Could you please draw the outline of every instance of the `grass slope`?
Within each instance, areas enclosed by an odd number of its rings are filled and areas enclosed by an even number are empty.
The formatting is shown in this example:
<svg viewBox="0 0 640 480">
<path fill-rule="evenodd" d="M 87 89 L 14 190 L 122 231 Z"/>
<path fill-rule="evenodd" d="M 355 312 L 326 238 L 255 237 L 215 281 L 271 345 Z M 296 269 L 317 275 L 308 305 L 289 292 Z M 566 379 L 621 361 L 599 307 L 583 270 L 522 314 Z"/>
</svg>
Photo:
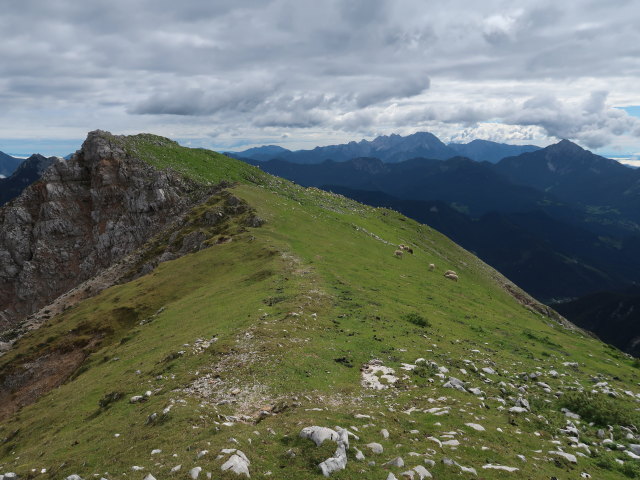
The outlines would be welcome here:
<svg viewBox="0 0 640 480">
<path fill-rule="evenodd" d="M 0 472 L 14 471 L 27 478 L 63 478 L 72 473 L 118 478 L 169 477 L 171 467 L 182 465 L 175 477 L 186 478 L 189 470 L 198 465 L 215 478 L 238 478 L 219 469 L 228 456 L 216 457 L 223 448 L 240 448 L 249 458 L 252 478 L 304 479 L 322 477 L 317 464 L 332 455 L 336 445 L 327 441 L 321 448 L 297 436 L 303 426 L 347 427 L 360 438 L 350 443 L 365 453 L 367 461 L 357 461 L 352 447 L 346 469 L 331 475 L 337 479 L 385 479 L 422 463 L 437 478 L 474 478 L 440 462 L 445 457 L 477 470 L 480 478 L 578 478 L 583 470 L 602 480 L 638 476 L 638 469 L 626 455 L 599 446 L 594 421 L 636 422 L 637 400 L 623 393 L 613 400 L 599 392 L 594 400 L 566 392 L 594 389 L 594 377 L 618 392 L 638 389 L 639 374 L 627 355 L 522 307 L 500 285 L 490 268 L 437 232 L 389 210 L 372 208 L 316 189 L 304 189 L 217 154 L 186 149 L 152 136 L 127 137 L 130 150 L 160 168 L 171 167 L 207 183 L 226 178 L 239 181 L 231 193 L 248 202 L 267 223 L 238 234 L 232 240 L 160 265 L 149 275 L 111 288 L 69 310 L 18 342 L 16 348 L 0 359 L 0 372 L 5 373 L 43 349 L 99 329 L 105 333 L 74 377 L 0 425 Z M 576 466 L 547 453 L 560 447 L 575 453 L 558 431 L 567 421 L 559 409 L 565 405 L 583 412 L 580 440 L 590 445 L 591 455 L 580 457 Z M 362 387 L 360 367 L 374 358 L 394 369 L 401 380 L 380 392 Z M 411 373 L 400 368 L 420 358 L 437 363 L 452 375 L 485 392 L 480 396 L 444 388 L 435 367 L 420 366 Z M 511 406 L 525 384 L 532 412 L 509 414 L 497 397 Z M 394 259 L 393 252 L 399 243 L 410 244 L 416 254 Z M 518 467 L 516 474 L 481 468 L 488 463 Z M 541 380 L 565 394 L 558 400 L 535 384 Z M 364 446 L 371 441 L 383 444 L 384 454 L 374 455 Z M 459 440 L 460 446 L 439 446 L 430 437 Z M 405 459 L 405 468 L 382 466 L 397 455 Z M 452 282 L 441 275 L 447 269 L 458 271 L 460 282 Z M 152 391 L 147 401 L 131 404 L 128 398 Z M 478 433 L 464 424 L 479 423 L 487 430 Z M 524 379 L 522 372 L 541 374 L 537 380 Z M 616 443 L 627 433 L 614 427 Z M 494 367 L 496 375 L 473 370 Z M 391 433 L 387 440 L 379 433 L 384 427 Z M 446 414 L 426 413 L 437 406 Z M 425 320 L 423 327 L 409 321 L 418 318 Z M 424 463 L 424 458 L 436 461 L 434 468 Z"/>
</svg>

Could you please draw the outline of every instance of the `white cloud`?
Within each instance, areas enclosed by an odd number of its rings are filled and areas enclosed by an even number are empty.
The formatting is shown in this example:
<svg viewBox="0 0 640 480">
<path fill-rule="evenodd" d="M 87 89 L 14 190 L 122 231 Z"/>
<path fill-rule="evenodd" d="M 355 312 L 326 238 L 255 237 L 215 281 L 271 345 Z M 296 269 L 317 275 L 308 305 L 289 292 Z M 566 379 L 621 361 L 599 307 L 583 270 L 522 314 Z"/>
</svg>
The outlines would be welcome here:
<svg viewBox="0 0 640 480">
<path fill-rule="evenodd" d="M 328 0 L 322 3 L 309 0 L 196 0 L 180 3 L 167 0 L 96 0 L 91 2 L 27 0 L 4 4 L 0 24 L 4 40 L 0 45 L 0 106 L 5 114 L 0 120 L 1 137 L 82 138 L 88 129 L 103 128 L 124 133 L 147 131 L 217 145 L 241 141 L 286 140 L 292 146 L 333 143 L 357 136 L 428 129 L 446 138 L 471 138 L 472 133 L 498 141 L 549 142 L 564 136 L 590 147 L 639 148 L 640 126 L 635 118 L 610 107 L 634 104 L 640 96 L 639 10 L 635 2 L 521 0 L 516 7 L 502 1 L 433 0 L 427 7 L 422 0 Z"/>
</svg>

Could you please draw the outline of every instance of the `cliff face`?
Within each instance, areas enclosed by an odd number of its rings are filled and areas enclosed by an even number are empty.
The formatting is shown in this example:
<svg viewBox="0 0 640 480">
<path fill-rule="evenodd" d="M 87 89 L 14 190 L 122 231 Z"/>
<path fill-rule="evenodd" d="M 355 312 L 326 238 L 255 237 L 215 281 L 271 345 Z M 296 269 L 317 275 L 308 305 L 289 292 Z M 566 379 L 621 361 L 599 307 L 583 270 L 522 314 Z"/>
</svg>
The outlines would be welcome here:
<svg viewBox="0 0 640 480">
<path fill-rule="evenodd" d="M 117 261 L 125 255 L 140 246 L 151 236 L 158 232 L 176 215 L 188 207 L 198 187 L 180 176 L 169 171 L 161 171 L 125 153 L 121 139 L 106 132 L 96 131 L 89 134 L 81 149 L 70 160 L 57 162 L 48 169 L 39 181 L 29 187 L 16 199 L 0 209 L 0 332 L 14 325 L 61 294 Z"/>
</svg>

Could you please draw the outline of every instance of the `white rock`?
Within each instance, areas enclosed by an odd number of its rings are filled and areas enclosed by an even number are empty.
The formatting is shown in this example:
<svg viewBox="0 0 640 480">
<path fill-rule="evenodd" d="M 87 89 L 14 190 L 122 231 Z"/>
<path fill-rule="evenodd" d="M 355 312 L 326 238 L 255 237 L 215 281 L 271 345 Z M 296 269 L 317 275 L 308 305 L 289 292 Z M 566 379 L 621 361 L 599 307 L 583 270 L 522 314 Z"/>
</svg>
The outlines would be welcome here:
<svg viewBox="0 0 640 480">
<path fill-rule="evenodd" d="M 512 407 L 507 410 L 511 413 L 525 413 L 529 411 L 525 408 L 521 407 Z"/>
<path fill-rule="evenodd" d="M 381 433 L 384 439 L 388 439 L 389 437 L 389 433 L 387 429 L 383 429 L 382 428 Z"/>
<path fill-rule="evenodd" d="M 66 480 L 83 480 L 81 479 L 83 478 L 76 474 L 73 474 L 66 477 Z M 7 477 L 5 476 L 4 476 L 5 478 Z M 0 477 L 2 477 L 1 475 Z"/>
<path fill-rule="evenodd" d="M 472 423 L 466 423 L 465 425 L 477 431 L 485 431 L 485 428 L 482 426 L 478 424 Z"/>
<path fill-rule="evenodd" d="M 151 474 L 147 474 L 144 478 L 144 480 L 156 480 L 154 476 Z"/>
<path fill-rule="evenodd" d="M 338 433 L 334 430 L 329 428 L 317 426 L 304 427 L 300 433 L 300 438 L 307 438 L 313 441 L 318 446 L 322 445 L 325 440 L 337 441 L 339 437 Z"/>
<path fill-rule="evenodd" d="M 571 454 L 560 451 L 550 451 L 547 453 L 554 455 L 564 458 L 571 463 L 577 463 L 577 459 L 576 456 Z"/>
<path fill-rule="evenodd" d="M 193 467 L 189 472 L 190 477 L 194 480 L 196 480 L 202 470 L 202 468 L 200 467 Z"/>
<path fill-rule="evenodd" d="M 442 443 L 438 438 L 432 437 L 427 437 L 427 439 L 432 441 L 438 444 L 439 447 L 442 447 Z"/>
<path fill-rule="evenodd" d="M 160 449 L 155 449 L 151 451 L 151 455 L 154 455 L 159 454 L 163 451 Z"/>
<path fill-rule="evenodd" d="M 356 460 L 361 461 L 365 460 L 365 457 L 363 453 L 358 449 L 354 447 L 355 452 L 356 450 L 356 454 L 355 456 Z"/>
<path fill-rule="evenodd" d="M 138 466 L 132 466 L 131 469 L 133 471 L 140 471 L 144 470 L 144 467 Z M 5 477 L 6 479 L 6 474 Z"/>
<path fill-rule="evenodd" d="M 496 375 L 497 373 L 496 371 L 489 367 L 485 367 L 481 369 L 484 373 L 492 375 Z"/>
<path fill-rule="evenodd" d="M 494 464 L 487 464 L 482 467 L 484 469 L 489 469 L 500 470 L 508 472 L 514 472 L 519 470 L 518 468 Z"/>
<path fill-rule="evenodd" d="M 412 469 L 418 474 L 418 476 L 419 480 L 422 480 L 426 478 L 432 478 L 432 476 L 430 472 L 424 467 L 420 465 L 417 466 Z"/>
<path fill-rule="evenodd" d="M 374 442 L 370 443 L 365 446 L 370 449 L 374 454 L 382 454 L 383 452 L 383 448 L 381 444 Z"/>
<path fill-rule="evenodd" d="M 172 468 L 171 468 L 170 472 L 173 473 L 175 473 L 181 470 L 181 465 L 177 465 Z"/>
<path fill-rule="evenodd" d="M 395 476 L 391 471 L 388 475 L 386 480 L 398 480 L 396 476 Z"/>
<path fill-rule="evenodd" d="M 319 467 L 326 478 L 335 471 L 345 469 L 347 462 L 347 455 L 346 451 L 349 447 L 348 434 L 348 430 L 337 427 L 339 437 L 337 441 L 337 448 L 333 456 L 319 464 Z"/>
<path fill-rule="evenodd" d="M 395 370 L 389 367 L 386 367 L 379 362 L 374 360 L 364 365 L 361 370 L 361 383 L 363 387 L 378 390 L 388 389 L 389 386 L 397 382 L 398 378 L 395 374 Z M 382 384 L 381 379 L 387 382 Z"/>
<path fill-rule="evenodd" d="M 625 450 L 625 454 L 626 454 L 632 459 L 636 460 L 640 459 L 640 456 L 636 454 L 629 450 Z"/>
<path fill-rule="evenodd" d="M 229 470 L 238 475 L 244 475 L 249 478 L 250 477 L 249 468 L 249 462 L 244 454 L 239 455 L 240 451 L 236 451 L 221 467 L 221 471 L 225 471 Z"/>
<path fill-rule="evenodd" d="M 404 461 L 401 457 L 397 457 L 385 463 L 384 466 L 387 466 L 396 467 L 400 468 L 404 466 Z"/>
<path fill-rule="evenodd" d="M 456 447 L 460 445 L 460 443 L 458 440 L 452 439 L 454 440 L 450 440 L 443 442 L 442 441 L 442 445 L 450 446 L 452 447 Z"/>
</svg>

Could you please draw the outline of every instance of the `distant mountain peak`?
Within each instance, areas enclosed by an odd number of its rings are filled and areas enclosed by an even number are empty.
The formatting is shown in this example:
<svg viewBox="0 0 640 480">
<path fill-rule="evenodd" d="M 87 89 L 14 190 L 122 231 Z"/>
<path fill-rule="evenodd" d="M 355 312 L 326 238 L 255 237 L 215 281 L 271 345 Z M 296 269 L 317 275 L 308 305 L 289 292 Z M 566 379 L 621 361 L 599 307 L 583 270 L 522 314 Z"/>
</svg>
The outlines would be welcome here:
<svg viewBox="0 0 640 480">
<path fill-rule="evenodd" d="M 551 151 L 574 152 L 589 152 L 577 144 L 571 141 L 566 139 L 562 139 L 561 141 L 555 144 L 546 147 L 546 149 Z"/>
</svg>

